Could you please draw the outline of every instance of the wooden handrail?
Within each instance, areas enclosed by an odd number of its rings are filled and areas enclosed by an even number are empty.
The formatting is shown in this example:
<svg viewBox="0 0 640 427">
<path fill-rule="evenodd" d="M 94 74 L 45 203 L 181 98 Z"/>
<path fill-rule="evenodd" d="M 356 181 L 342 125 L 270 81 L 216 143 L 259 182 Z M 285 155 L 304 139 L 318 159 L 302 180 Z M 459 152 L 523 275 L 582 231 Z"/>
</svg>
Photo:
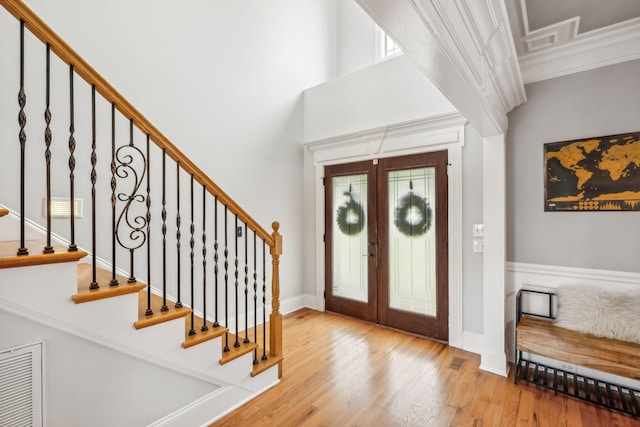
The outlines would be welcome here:
<svg viewBox="0 0 640 427">
<path fill-rule="evenodd" d="M 127 118 L 131 119 L 138 129 L 149 136 L 151 140 L 160 148 L 166 150 L 167 155 L 175 161 L 179 163 L 183 170 L 194 177 L 195 181 L 202 185 L 234 214 L 250 228 L 272 248 L 274 244 L 274 238 L 201 170 L 112 86 L 49 27 L 30 9 L 20 0 L 0 0 L 0 4 L 17 19 L 24 21 L 26 27 L 42 42 L 50 45 L 52 51 L 64 62 L 74 67 L 74 71 L 90 85 L 95 85 L 96 91 L 100 94 Z"/>
</svg>

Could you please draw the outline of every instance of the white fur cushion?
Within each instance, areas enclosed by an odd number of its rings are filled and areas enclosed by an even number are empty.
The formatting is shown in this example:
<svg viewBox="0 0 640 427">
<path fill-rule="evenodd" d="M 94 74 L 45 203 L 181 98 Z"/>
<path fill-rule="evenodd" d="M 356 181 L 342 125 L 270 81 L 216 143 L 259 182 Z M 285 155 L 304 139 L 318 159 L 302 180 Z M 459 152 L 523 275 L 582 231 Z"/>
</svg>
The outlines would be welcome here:
<svg viewBox="0 0 640 427">
<path fill-rule="evenodd" d="M 640 343 L 640 294 L 610 292 L 605 290 L 582 286 L 568 286 L 558 288 L 558 311 L 556 321 L 556 326 L 599 336 Z"/>
</svg>

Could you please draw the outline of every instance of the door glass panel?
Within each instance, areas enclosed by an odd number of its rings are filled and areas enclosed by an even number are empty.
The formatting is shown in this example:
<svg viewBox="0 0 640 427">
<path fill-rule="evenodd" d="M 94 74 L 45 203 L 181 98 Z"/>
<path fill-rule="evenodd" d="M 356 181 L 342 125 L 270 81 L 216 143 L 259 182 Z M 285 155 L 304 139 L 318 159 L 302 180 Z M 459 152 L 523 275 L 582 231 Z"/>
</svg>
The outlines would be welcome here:
<svg viewBox="0 0 640 427">
<path fill-rule="evenodd" d="M 436 282 L 436 261 L 435 198 L 436 192 L 434 167 L 408 170 L 390 171 L 388 175 L 389 204 L 389 304 L 391 308 L 433 316 L 437 315 Z"/>
<path fill-rule="evenodd" d="M 367 233 L 367 174 L 332 177 L 332 211 L 334 215 L 332 230 L 332 295 L 364 302 L 368 302 L 368 268 Z"/>
</svg>

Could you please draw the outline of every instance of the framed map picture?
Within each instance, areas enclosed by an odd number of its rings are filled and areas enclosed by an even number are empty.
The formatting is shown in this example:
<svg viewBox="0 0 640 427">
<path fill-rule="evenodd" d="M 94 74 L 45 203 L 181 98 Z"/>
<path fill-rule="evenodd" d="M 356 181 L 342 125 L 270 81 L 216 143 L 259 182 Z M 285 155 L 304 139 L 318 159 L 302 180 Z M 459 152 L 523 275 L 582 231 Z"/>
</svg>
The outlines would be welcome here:
<svg viewBox="0 0 640 427">
<path fill-rule="evenodd" d="M 640 211 L 640 132 L 598 137 L 579 140 L 549 143 L 544 144 L 545 176 L 545 211 Z"/>
</svg>

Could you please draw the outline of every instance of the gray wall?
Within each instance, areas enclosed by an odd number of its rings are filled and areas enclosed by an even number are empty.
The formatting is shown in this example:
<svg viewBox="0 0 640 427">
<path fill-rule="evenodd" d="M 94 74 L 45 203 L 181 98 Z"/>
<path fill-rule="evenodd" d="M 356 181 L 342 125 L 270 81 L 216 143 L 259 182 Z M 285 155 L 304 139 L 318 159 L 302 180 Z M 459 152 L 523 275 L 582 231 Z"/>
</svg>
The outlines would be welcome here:
<svg viewBox="0 0 640 427">
<path fill-rule="evenodd" d="M 463 278 L 463 329 L 467 331 L 483 333 L 483 253 L 473 253 L 473 224 L 483 224 L 483 168 L 482 155 L 483 151 L 482 136 L 468 123 L 465 128 L 465 144 L 462 153 L 463 170 L 462 174 L 463 184 Z"/>
<path fill-rule="evenodd" d="M 543 212 L 543 143 L 640 131 L 640 60 L 637 60 L 526 85 L 528 101 L 509 113 L 509 129 L 507 133 L 507 260 L 515 262 L 636 272 L 640 272 L 640 264 L 637 260 L 640 253 L 640 212 Z"/>
</svg>

